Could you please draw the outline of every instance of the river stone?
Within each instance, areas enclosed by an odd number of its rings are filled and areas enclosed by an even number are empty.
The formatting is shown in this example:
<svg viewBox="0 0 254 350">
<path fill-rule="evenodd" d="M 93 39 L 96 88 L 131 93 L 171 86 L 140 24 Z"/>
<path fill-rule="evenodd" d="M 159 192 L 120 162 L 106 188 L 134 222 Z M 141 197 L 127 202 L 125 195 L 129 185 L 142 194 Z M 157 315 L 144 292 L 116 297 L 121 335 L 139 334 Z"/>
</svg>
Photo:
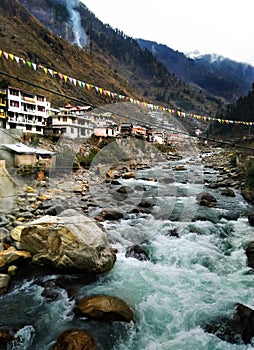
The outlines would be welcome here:
<svg viewBox="0 0 254 350">
<path fill-rule="evenodd" d="M 103 295 L 97 295 L 91 297 L 85 298 L 79 301 L 77 305 L 75 306 L 74 311 L 77 315 L 90 318 L 99 321 L 109 322 L 114 321 L 131 322 L 133 319 L 133 313 L 127 304 L 123 301 L 117 298 L 109 296 Z"/>
<path fill-rule="evenodd" d="M 0 295 L 3 294 L 7 292 L 11 277 L 7 274 L 0 274 Z"/>
<path fill-rule="evenodd" d="M 227 189 L 223 189 L 221 193 L 221 195 L 230 197 L 234 197 L 236 196 L 234 191 L 232 189 L 226 188 Z"/>
<path fill-rule="evenodd" d="M 251 226 L 254 226 L 254 211 L 252 214 L 251 212 L 248 216 L 248 221 Z"/>
<path fill-rule="evenodd" d="M 199 203 L 202 206 L 206 206 L 210 207 L 215 205 L 217 202 L 216 198 L 214 196 L 207 192 L 202 192 L 198 194 L 197 193 L 196 199 Z"/>
<path fill-rule="evenodd" d="M 250 241 L 252 242 L 249 242 L 245 251 L 247 258 L 247 263 L 248 267 L 252 268 L 253 270 L 254 266 L 254 241 Z"/>
<path fill-rule="evenodd" d="M 149 260 L 149 257 L 147 253 L 142 246 L 138 245 L 134 245 L 127 247 L 125 255 L 126 258 L 132 257 L 130 258 L 135 258 L 140 261 L 145 261 Z"/>
<path fill-rule="evenodd" d="M 95 350 L 95 343 L 93 337 L 88 333 L 82 330 L 68 330 L 64 332 L 63 332 L 58 338 L 55 344 L 51 349 L 52 350 Z"/>
<path fill-rule="evenodd" d="M 26 258 L 31 258 L 31 254 L 29 252 L 25 251 L 20 251 L 11 246 L 11 247 L 0 252 L 0 268 L 2 268 L 21 258 L 28 259 Z"/>
<path fill-rule="evenodd" d="M 94 219 L 87 217 L 77 211 L 71 209 L 63 212 L 58 216 L 44 216 L 37 220 L 30 222 L 27 226 L 23 227 L 20 237 L 19 247 L 32 253 L 32 262 L 39 265 L 45 265 L 64 270 L 76 271 L 88 273 L 101 273 L 110 270 L 114 265 L 116 258 L 115 252 L 110 246 L 107 240 L 105 232 L 99 227 Z"/>
<path fill-rule="evenodd" d="M 220 319 L 213 320 L 206 325 L 205 329 L 208 333 L 212 333 L 219 337 L 219 338 L 231 343 L 241 344 L 243 342 L 246 344 L 250 343 L 254 335 L 254 310 L 242 304 L 239 303 L 235 305 L 235 311 L 233 317 L 227 318 L 228 317 L 223 317 Z"/>
</svg>

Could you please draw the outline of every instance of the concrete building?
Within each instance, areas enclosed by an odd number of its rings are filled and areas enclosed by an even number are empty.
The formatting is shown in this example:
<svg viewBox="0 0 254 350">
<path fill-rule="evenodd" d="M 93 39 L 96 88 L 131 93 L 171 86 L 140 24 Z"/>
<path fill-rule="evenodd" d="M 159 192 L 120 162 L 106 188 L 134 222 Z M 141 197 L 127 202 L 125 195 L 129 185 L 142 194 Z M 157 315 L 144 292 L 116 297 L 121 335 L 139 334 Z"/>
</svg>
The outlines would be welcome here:
<svg viewBox="0 0 254 350">
<path fill-rule="evenodd" d="M 34 94 L 30 92 L 24 91 L 20 89 L 12 87 L 8 87 L 6 90 L 7 94 L 6 98 L 8 111 L 7 112 L 6 129 L 17 129 L 22 130 L 23 133 L 36 134 L 43 135 L 43 130 L 47 123 L 47 120 L 50 114 L 50 102 L 47 101 L 45 96 L 38 94 Z"/>
<path fill-rule="evenodd" d="M 6 127 L 7 113 L 7 108 L 8 110 L 7 103 L 7 90 L 5 89 L 0 89 L 0 128 L 4 128 Z"/>
</svg>

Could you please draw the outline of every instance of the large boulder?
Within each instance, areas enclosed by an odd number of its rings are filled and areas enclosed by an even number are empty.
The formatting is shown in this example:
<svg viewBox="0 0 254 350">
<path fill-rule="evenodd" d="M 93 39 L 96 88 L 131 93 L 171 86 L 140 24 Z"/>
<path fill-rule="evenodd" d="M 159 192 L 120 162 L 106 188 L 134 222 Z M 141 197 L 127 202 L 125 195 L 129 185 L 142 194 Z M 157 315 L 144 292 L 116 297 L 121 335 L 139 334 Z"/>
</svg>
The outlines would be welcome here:
<svg viewBox="0 0 254 350">
<path fill-rule="evenodd" d="M 215 320 L 211 320 L 210 322 L 206 324 L 205 329 L 207 332 L 212 333 L 224 340 L 231 343 L 240 343 L 244 342 L 245 344 L 250 343 L 254 335 L 254 310 L 242 304 L 235 304 L 235 311 L 233 317 L 223 317 L 220 319 L 216 318 Z"/>
<path fill-rule="evenodd" d="M 58 337 L 58 338 L 56 342 L 51 349 L 52 350 L 95 350 L 95 343 L 93 337 L 88 333 L 82 330 L 68 330 L 64 332 Z"/>
<path fill-rule="evenodd" d="M 79 301 L 77 305 L 75 306 L 74 311 L 77 315 L 89 318 L 94 320 L 108 322 L 114 321 L 131 322 L 133 319 L 133 312 L 125 302 L 117 298 L 109 296 L 103 295 L 98 295 L 86 298 Z"/>
<path fill-rule="evenodd" d="M 94 219 L 90 218 L 75 210 L 70 209 L 63 212 L 58 216 L 44 216 L 37 220 L 30 222 L 22 228 L 19 240 L 19 248 L 27 251 L 32 254 L 32 262 L 39 265 L 45 265 L 60 269 L 88 273 L 102 273 L 111 269 L 115 263 L 116 257 L 115 252 L 109 244 L 107 240 L 105 232 L 99 227 Z"/>
</svg>

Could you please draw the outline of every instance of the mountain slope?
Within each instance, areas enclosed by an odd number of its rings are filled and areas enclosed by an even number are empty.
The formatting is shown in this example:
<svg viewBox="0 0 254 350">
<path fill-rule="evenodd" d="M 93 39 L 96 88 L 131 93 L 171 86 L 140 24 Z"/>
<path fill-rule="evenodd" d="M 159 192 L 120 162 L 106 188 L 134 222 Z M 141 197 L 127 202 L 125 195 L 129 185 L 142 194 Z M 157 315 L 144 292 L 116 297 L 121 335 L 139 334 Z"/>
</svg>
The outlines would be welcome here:
<svg viewBox="0 0 254 350">
<path fill-rule="evenodd" d="M 82 29 L 86 36 L 89 45 L 83 51 L 87 51 L 103 65 L 110 67 L 116 76 L 123 77 L 144 99 L 153 103 L 165 105 L 175 109 L 179 109 L 195 113 L 207 114 L 212 113 L 224 102 L 213 96 L 207 96 L 201 91 L 181 82 L 178 78 L 168 72 L 164 65 L 157 60 L 148 50 L 141 49 L 136 41 L 117 30 L 112 29 L 109 25 L 105 25 L 100 21 L 90 12 L 86 6 L 78 1 L 64 0 L 20 0 L 21 3 L 46 27 L 56 34 L 67 40 L 72 41 L 77 47 L 77 30 L 74 34 L 73 21 L 71 21 L 73 11 L 80 16 L 78 31 Z"/>
<path fill-rule="evenodd" d="M 109 66 L 101 63 L 96 57 L 56 36 L 48 30 L 37 20 L 16 0 L 1 0 L 0 5 L 0 26 L 1 50 L 15 55 L 35 63 L 57 71 L 79 80 L 99 86 L 121 94 L 133 96 L 135 98 L 139 98 L 142 96 L 126 80 L 111 70 Z M 60 82 L 59 79 L 51 77 L 38 70 L 36 71 L 23 65 L 19 65 L 15 62 L 1 58 L 0 61 L 0 70 L 18 77 L 48 88 L 84 101 L 91 104 L 100 104 L 109 103 L 108 98 L 95 93 L 87 91 L 67 82 Z M 12 85 L 33 91 L 38 89 L 22 82 L 1 76 L 1 78 L 9 81 Z M 68 98 L 64 99 L 54 94 L 48 92 L 42 91 L 56 106 L 69 100 Z"/>
<path fill-rule="evenodd" d="M 220 56 L 214 59 L 214 55 L 207 55 L 194 57 L 193 59 L 187 57 L 182 53 L 174 50 L 164 45 L 151 41 L 141 39 L 137 39 L 138 42 L 141 47 L 149 50 L 161 62 L 165 65 L 168 71 L 187 83 L 192 84 L 201 88 L 214 95 L 220 96 L 224 98 L 229 102 L 233 102 L 239 97 L 246 94 L 251 89 L 252 83 L 254 80 L 254 67 L 249 65 L 233 61 Z"/>
</svg>

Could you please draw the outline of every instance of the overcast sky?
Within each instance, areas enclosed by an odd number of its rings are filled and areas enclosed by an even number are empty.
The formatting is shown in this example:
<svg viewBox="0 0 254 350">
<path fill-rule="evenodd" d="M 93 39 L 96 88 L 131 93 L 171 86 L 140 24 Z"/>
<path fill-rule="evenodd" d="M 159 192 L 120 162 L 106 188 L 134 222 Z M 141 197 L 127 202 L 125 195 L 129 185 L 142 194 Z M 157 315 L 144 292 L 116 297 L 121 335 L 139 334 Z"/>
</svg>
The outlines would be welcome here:
<svg viewBox="0 0 254 350">
<path fill-rule="evenodd" d="M 126 34 L 134 38 L 140 38 L 155 41 L 158 43 L 164 44 L 173 49 L 182 52 L 190 52 L 198 50 L 202 53 L 213 53 L 221 55 L 240 62 L 254 64 L 254 27 L 253 0 L 127 0 L 123 1 L 119 0 L 81 0 L 103 23 L 110 24 L 113 28 L 117 28 L 121 30 Z"/>
</svg>

